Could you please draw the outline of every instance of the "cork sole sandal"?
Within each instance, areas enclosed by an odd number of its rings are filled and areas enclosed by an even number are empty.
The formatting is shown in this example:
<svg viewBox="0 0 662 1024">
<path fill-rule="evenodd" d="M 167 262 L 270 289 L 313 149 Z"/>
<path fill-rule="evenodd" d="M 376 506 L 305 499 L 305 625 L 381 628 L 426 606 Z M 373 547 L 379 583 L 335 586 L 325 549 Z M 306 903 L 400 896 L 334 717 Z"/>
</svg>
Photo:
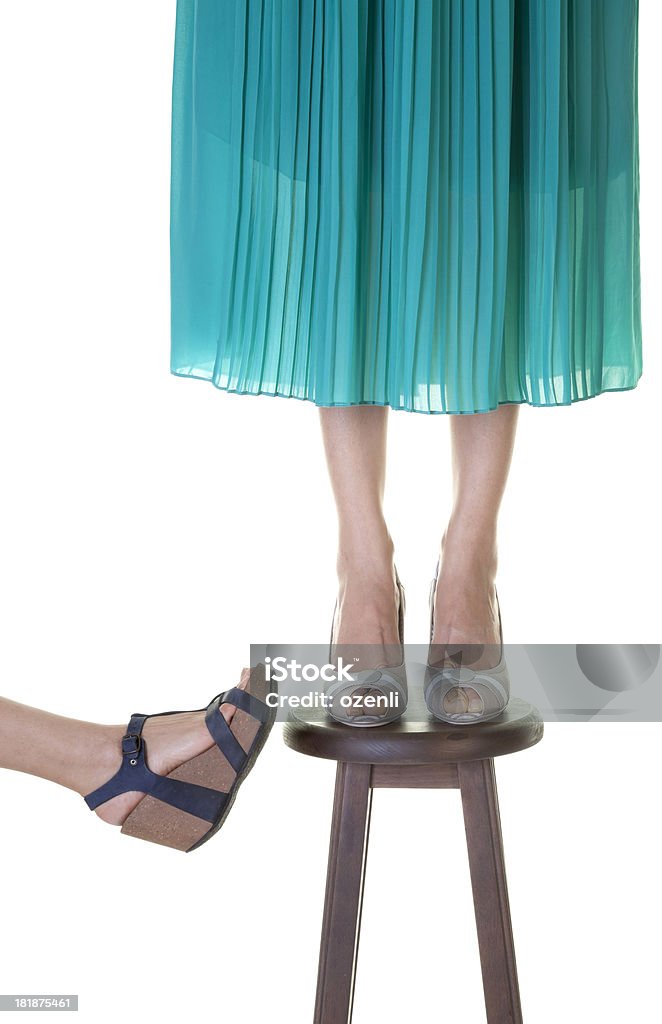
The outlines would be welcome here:
<svg viewBox="0 0 662 1024">
<path fill-rule="evenodd" d="M 163 777 L 148 767 L 146 743 L 141 733 L 146 718 L 182 713 L 173 711 L 153 715 L 133 714 L 122 741 L 123 762 L 117 773 L 103 785 L 83 798 L 91 810 L 120 793 L 136 791 L 146 794 L 124 821 L 121 830 L 124 834 L 187 852 L 197 849 L 221 828 L 233 804 L 240 786 L 252 768 L 268 737 L 276 716 L 276 709 L 267 705 L 265 697 L 276 688 L 266 679 L 263 664 L 251 669 L 249 683 L 245 689 L 234 687 L 217 695 L 206 707 L 205 722 L 216 745 L 185 762 Z M 236 709 L 229 726 L 219 709 L 222 703 L 232 703 Z"/>
</svg>

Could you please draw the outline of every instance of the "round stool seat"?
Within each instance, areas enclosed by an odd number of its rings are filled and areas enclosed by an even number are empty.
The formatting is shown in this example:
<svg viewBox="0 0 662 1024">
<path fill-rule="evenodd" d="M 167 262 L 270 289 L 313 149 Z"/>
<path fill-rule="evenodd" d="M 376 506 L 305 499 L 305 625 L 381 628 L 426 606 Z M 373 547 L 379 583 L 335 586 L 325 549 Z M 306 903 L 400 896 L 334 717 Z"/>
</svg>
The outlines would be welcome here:
<svg viewBox="0 0 662 1024">
<path fill-rule="evenodd" d="M 291 709 L 284 730 L 284 741 L 291 748 L 306 755 L 359 764 L 426 764 L 480 760 L 511 753 L 534 746 L 543 736 L 543 721 L 538 709 L 518 698 L 512 698 L 504 712 L 493 720 L 470 725 L 450 725 L 435 719 L 427 709 L 422 692 L 410 692 L 407 710 L 399 720 L 382 726 L 370 727 L 352 727 L 333 721 L 324 709 Z"/>
</svg>

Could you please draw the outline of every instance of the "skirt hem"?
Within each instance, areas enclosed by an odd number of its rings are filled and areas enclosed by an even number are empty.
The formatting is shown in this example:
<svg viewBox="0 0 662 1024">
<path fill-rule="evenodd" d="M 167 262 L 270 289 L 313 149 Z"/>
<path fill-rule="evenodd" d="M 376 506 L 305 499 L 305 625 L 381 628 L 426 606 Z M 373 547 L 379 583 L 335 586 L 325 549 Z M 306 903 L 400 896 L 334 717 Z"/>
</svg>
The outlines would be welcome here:
<svg viewBox="0 0 662 1024">
<path fill-rule="evenodd" d="M 234 387 L 217 381 L 210 375 L 189 370 L 171 368 L 170 372 L 173 376 L 205 381 L 213 385 L 217 390 L 232 394 L 257 397 L 284 398 L 307 402 L 319 408 L 348 408 L 366 406 L 389 408 L 396 412 L 411 412 L 424 415 L 471 415 L 492 412 L 504 405 L 526 405 L 536 408 L 553 408 L 568 407 L 597 397 L 603 394 L 632 391 L 637 387 L 641 379 L 641 373 L 629 384 L 618 386 L 605 386 L 588 394 L 575 397 L 567 401 L 536 401 L 526 398 L 512 398 L 500 400 L 494 405 L 483 408 L 454 410 L 438 408 L 424 409 L 405 404 L 397 404 L 387 401 L 376 401 L 321 403 L 307 395 L 290 393 L 276 390 L 251 390 Z"/>
</svg>

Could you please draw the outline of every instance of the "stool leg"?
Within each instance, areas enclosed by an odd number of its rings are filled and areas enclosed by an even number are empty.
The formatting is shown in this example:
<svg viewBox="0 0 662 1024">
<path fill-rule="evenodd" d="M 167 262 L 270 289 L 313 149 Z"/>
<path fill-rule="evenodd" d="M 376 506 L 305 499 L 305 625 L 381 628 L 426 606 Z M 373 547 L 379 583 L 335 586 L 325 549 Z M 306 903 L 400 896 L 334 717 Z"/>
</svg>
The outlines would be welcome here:
<svg viewBox="0 0 662 1024">
<path fill-rule="evenodd" d="M 355 973 L 371 806 L 370 765 L 339 762 L 337 769 L 320 952 L 316 1001 L 314 1024 L 347 1024 L 351 1020 Z"/>
<path fill-rule="evenodd" d="M 457 764 L 463 808 L 487 1015 L 488 1024 L 521 1024 L 522 1018 L 506 878 L 504 856 L 493 758 Z"/>
</svg>

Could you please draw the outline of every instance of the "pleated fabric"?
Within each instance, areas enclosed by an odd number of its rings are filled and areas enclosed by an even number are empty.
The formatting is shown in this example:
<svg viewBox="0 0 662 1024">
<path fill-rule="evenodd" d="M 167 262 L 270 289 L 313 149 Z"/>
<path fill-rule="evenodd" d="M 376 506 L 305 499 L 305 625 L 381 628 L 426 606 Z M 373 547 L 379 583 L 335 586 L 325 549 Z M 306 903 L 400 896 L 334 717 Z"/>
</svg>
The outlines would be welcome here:
<svg viewBox="0 0 662 1024">
<path fill-rule="evenodd" d="M 171 318 L 171 372 L 203 379 L 226 391 L 304 398 L 320 406 L 380 405 L 427 413 L 474 413 L 512 402 L 551 407 L 635 386 L 641 374 L 638 109 L 637 104 L 638 0 L 178 0 L 173 64 L 170 222 Z"/>
</svg>

